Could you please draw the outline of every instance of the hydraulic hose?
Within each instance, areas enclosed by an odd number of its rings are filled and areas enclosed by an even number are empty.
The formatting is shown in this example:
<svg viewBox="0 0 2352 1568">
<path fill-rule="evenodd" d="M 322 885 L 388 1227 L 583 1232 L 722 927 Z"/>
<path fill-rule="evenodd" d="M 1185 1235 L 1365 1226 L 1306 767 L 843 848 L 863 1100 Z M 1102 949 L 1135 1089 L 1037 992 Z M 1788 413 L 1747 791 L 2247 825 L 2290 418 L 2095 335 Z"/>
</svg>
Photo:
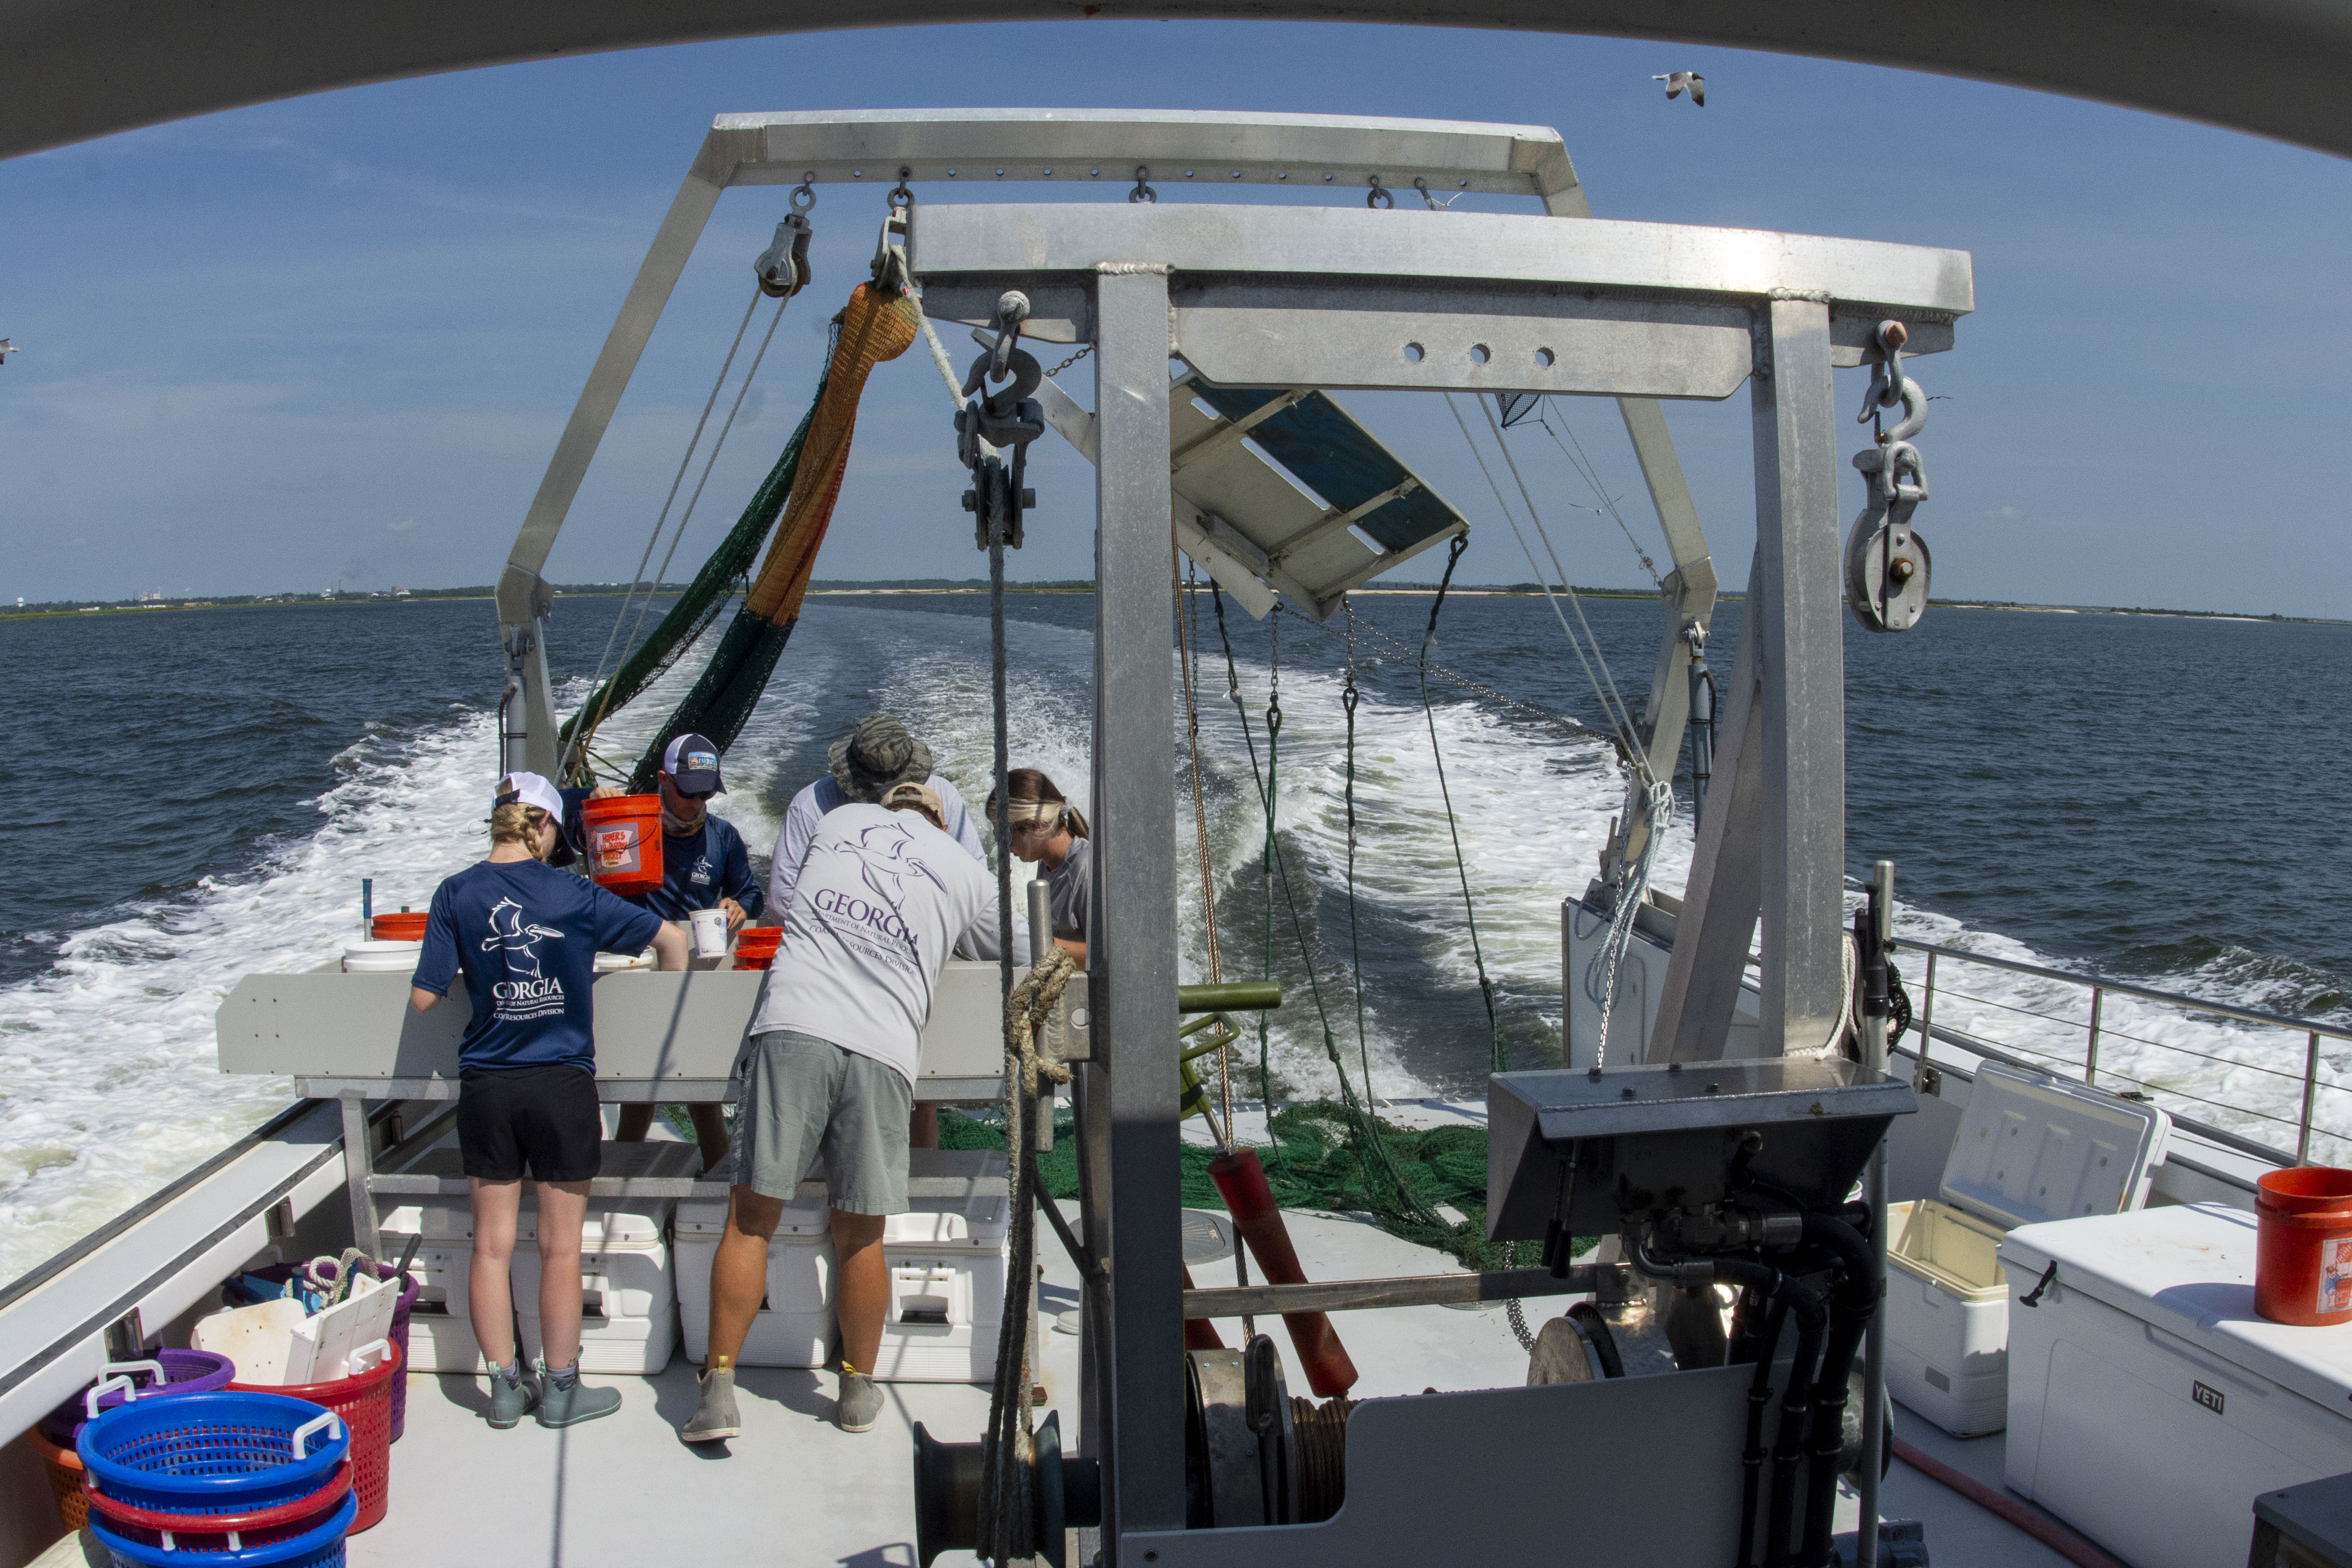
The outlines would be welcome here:
<svg viewBox="0 0 2352 1568">
<path fill-rule="evenodd" d="M 1764 1318 L 1760 1342 L 1754 1345 L 1756 1370 L 1748 1390 L 1746 1436 L 1742 1456 L 1742 1494 L 1739 1544 L 1734 1568 L 1747 1568 L 1753 1559 L 1759 1507 L 1761 1500 L 1762 1467 L 1768 1453 L 1764 1442 L 1764 1422 L 1770 1397 L 1770 1383 L 1773 1365 L 1772 1349 L 1776 1346 L 1788 1316 L 1788 1303 L 1776 1288 Z M 1766 1303 L 1750 1291 L 1745 1299 L 1756 1300 L 1759 1309 Z"/>
<path fill-rule="evenodd" d="M 1814 1392 L 1803 1542 L 1797 1560 L 1801 1568 L 1826 1568 L 1834 1560 L 1833 1526 L 1838 1457 L 1843 1442 L 1843 1418 L 1853 1365 L 1874 1313 L 1880 1292 L 1880 1276 L 1875 1251 L 1863 1236 L 1840 1218 L 1808 1213 L 1802 1219 L 1804 1240 L 1837 1257 L 1842 1278 L 1835 1292 L 1829 1335 Z M 1864 1464 L 1875 1462 L 1875 1456 L 1864 1456 Z"/>
<path fill-rule="evenodd" d="M 1766 1568 L 1790 1568 L 1791 1562 L 1790 1533 L 1796 1509 L 1799 1468 L 1803 1459 L 1813 1384 L 1812 1373 L 1822 1350 L 1829 1314 L 1820 1297 L 1793 1279 L 1784 1280 L 1782 1297 L 1800 1322 L 1796 1350 L 1783 1394 L 1778 1437 L 1772 1456 L 1773 1470 L 1764 1561 Z"/>
</svg>

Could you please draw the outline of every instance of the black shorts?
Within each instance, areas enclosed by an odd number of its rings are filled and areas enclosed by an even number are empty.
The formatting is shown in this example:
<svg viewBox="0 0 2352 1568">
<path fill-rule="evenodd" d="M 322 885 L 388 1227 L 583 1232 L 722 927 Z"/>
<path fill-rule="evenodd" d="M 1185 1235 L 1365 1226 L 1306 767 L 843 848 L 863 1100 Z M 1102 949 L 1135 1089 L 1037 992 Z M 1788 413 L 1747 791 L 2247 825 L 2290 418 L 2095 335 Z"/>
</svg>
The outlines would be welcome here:
<svg viewBox="0 0 2352 1568">
<path fill-rule="evenodd" d="M 456 1117 L 464 1173 L 470 1178 L 500 1182 L 522 1179 L 563 1183 L 589 1181 L 598 1173 L 603 1128 L 593 1075 L 571 1065 L 551 1064 L 502 1068 L 469 1068 L 461 1072 L 461 1091 Z"/>
</svg>

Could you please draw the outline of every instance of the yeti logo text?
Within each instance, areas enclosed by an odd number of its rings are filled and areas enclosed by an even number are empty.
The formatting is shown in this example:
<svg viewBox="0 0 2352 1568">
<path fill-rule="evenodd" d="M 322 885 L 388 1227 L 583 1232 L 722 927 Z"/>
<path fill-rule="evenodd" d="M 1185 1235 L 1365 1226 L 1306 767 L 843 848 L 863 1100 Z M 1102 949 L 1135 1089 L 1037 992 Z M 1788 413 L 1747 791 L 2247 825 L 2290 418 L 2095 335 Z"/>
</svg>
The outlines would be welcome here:
<svg viewBox="0 0 2352 1568">
<path fill-rule="evenodd" d="M 510 975 L 526 976 L 534 985 L 526 987 L 509 980 L 492 988 L 500 994 L 511 987 L 517 996 L 562 995 L 560 984 L 542 976 L 536 945 L 544 938 L 563 939 L 561 931 L 536 924 L 526 924 L 520 906 L 512 899 L 501 899 L 489 911 L 488 923 L 493 934 L 481 942 L 481 951 L 501 950 Z"/>
</svg>

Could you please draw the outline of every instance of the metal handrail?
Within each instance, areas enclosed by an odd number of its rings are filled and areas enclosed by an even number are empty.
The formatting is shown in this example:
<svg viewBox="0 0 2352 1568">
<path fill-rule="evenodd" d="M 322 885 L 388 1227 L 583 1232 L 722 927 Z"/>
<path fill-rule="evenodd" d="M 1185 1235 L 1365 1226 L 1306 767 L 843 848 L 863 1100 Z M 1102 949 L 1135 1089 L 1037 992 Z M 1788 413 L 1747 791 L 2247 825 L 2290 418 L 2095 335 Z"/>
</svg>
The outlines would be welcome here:
<svg viewBox="0 0 2352 1568">
<path fill-rule="evenodd" d="M 2147 1047 L 2301 1082 L 2301 1102 L 2294 1121 L 2248 1110 L 2242 1113 L 2295 1130 L 2294 1163 L 2308 1163 L 2316 1095 L 2321 1089 L 2344 1087 L 2318 1082 L 2319 1042 L 2322 1037 L 2352 1042 L 2352 1027 L 2214 1002 L 2113 980 L 2089 978 L 2064 971 L 1916 940 L 1897 939 L 1889 945 L 1927 955 L 1920 1018 L 1916 1025 L 1924 1038 L 1919 1057 L 1924 1066 L 1928 1043 L 1938 1038 L 1978 1055 L 2029 1067 L 1969 1035 L 1933 1023 L 1937 960 L 1947 958 L 2087 988 L 2091 994 L 2083 1069 L 2084 1083 L 2095 1086 L 2099 1076 L 2099 1045 L 2103 1034 L 2119 1036 Z M 2111 992 L 2232 1021 L 2294 1031 L 2306 1037 L 2303 1068 L 2299 1074 L 2211 1056 L 2190 1047 L 2144 1039 L 2104 1024 L 2105 995 Z M 2202 1135 L 2251 1154 L 2282 1158 L 2286 1152 L 2193 1119 L 2176 1118 Z M 2108 1075 L 2179 1099 L 2231 1110 L 2182 1090 L 2166 1088 L 2109 1068 Z M 1961 998 L 2072 1027 L 2075 1021 L 1956 993 Z"/>
<path fill-rule="evenodd" d="M 1889 944 L 1894 948 L 1928 953 L 2162 1003 L 2250 1023 L 2276 1026 L 2352 1041 L 2352 1026 L 2334 1026 L 2302 1017 L 2271 1013 L 2149 988 L 2111 979 L 2098 978 L 1930 942 L 1897 938 Z"/>
</svg>

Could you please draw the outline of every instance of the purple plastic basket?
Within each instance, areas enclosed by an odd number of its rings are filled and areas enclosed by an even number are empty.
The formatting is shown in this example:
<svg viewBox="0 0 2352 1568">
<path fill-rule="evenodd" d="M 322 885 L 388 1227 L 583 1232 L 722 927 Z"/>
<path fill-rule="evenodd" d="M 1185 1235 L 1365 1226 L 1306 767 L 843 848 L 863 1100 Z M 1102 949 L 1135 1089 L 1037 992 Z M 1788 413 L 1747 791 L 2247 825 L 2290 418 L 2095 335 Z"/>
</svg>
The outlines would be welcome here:
<svg viewBox="0 0 2352 1568">
<path fill-rule="evenodd" d="M 388 1338 L 400 1350 L 404 1369 L 410 1364 L 409 1342 L 411 1313 L 421 1289 L 414 1272 L 402 1277 Z M 404 1430 L 407 1387 L 405 1370 L 394 1380 L 390 1395 L 390 1441 L 398 1442 Z M 255 1278 L 282 1283 L 294 1278 L 296 1266 L 280 1264 L 241 1271 Z M 394 1279 L 397 1271 L 391 1264 L 373 1264 L 377 1279 L 386 1281 Z M 233 1283 L 224 1289 L 223 1300 L 229 1304 L 239 1304 Z"/>
<path fill-rule="evenodd" d="M 235 1377 L 235 1367 L 230 1359 L 214 1352 L 166 1349 L 140 1359 L 158 1361 L 163 1368 L 164 1382 L 158 1387 L 150 1373 L 134 1373 L 140 1400 L 214 1392 L 223 1388 Z M 87 1416 L 86 1397 L 91 1384 L 42 1419 L 43 1435 L 60 1447 L 72 1448 Z M 124 1393 L 118 1388 L 100 1396 L 100 1412 L 117 1407 L 124 1402 Z"/>
</svg>

